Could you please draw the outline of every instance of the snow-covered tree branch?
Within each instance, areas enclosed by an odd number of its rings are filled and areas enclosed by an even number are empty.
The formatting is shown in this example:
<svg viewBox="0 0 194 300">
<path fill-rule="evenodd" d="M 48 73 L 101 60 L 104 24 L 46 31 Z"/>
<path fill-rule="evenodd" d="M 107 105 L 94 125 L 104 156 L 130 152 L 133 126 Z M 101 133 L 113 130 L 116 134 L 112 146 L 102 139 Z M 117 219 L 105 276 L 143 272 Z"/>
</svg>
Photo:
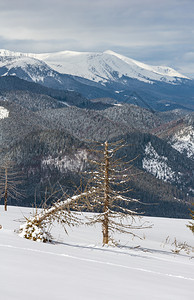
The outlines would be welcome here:
<svg viewBox="0 0 194 300">
<path fill-rule="evenodd" d="M 50 229 L 55 221 L 61 224 L 64 228 L 67 233 L 66 226 L 72 226 L 81 225 L 82 221 L 80 212 L 78 210 L 78 206 L 80 210 L 82 205 L 80 202 L 86 195 L 85 193 L 80 193 L 80 194 L 69 197 L 64 193 L 59 200 L 55 202 L 51 207 L 44 209 L 40 212 L 36 211 L 36 213 L 31 218 L 26 218 L 26 222 L 20 226 L 19 235 L 25 238 L 36 241 L 41 241 L 46 242 L 51 240 Z"/>
</svg>

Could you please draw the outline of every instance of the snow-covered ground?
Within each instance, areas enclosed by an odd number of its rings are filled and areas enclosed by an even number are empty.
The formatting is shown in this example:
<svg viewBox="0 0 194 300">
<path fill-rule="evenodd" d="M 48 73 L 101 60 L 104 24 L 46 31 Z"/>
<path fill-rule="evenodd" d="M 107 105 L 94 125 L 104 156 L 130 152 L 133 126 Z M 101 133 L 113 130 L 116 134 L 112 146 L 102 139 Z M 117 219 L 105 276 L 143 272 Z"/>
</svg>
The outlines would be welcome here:
<svg viewBox="0 0 194 300">
<path fill-rule="evenodd" d="M 171 182 L 176 180 L 175 172 L 168 166 L 168 158 L 163 156 L 160 156 L 156 151 L 152 145 L 150 141 L 146 146 L 145 149 L 145 156 L 142 161 L 142 167 L 148 172 L 154 175 L 155 177 L 160 179 L 166 182 Z"/>
<path fill-rule="evenodd" d="M 83 227 L 69 229 L 69 235 L 66 235 L 61 227 L 55 226 L 52 231 L 55 243 L 51 244 L 38 243 L 21 238 L 14 230 L 18 229 L 24 216 L 29 216 L 31 209 L 19 207 L 9 207 L 7 212 L 2 211 L 4 206 L 0 206 L 0 223 L 3 227 L 0 231 L 0 296 L 2 300 L 30 300 L 34 299 L 49 300 L 69 299 L 76 300 L 119 300 L 139 299 L 186 300 L 193 300 L 194 288 L 194 235 L 186 226 L 189 220 L 144 217 L 143 221 L 150 221 L 154 227 L 139 232 L 145 239 L 133 239 L 128 235 L 120 235 L 116 237 L 119 242 L 118 246 L 101 247 L 102 238 L 100 225 L 93 227 Z M 181 248 L 174 244 L 184 244 L 187 251 L 182 250 L 178 255 L 173 252 Z"/>
<path fill-rule="evenodd" d="M 170 142 L 171 146 L 181 153 L 186 152 L 187 156 L 190 158 L 194 158 L 194 127 L 192 126 L 187 126 L 175 134 L 172 138 Z"/>
<path fill-rule="evenodd" d="M 5 108 L 2 106 L 0 106 L 0 119 L 3 119 L 8 117 L 9 115 L 9 111 Z"/>
</svg>

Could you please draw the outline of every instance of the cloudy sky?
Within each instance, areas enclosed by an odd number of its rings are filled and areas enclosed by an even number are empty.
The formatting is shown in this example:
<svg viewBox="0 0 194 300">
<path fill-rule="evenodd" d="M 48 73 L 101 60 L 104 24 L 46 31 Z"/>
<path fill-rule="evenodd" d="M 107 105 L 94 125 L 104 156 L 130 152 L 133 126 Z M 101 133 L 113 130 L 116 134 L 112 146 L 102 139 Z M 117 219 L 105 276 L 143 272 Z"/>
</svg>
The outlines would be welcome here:
<svg viewBox="0 0 194 300">
<path fill-rule="evenodd" d="M 0 0 L 0 48 L 16 51 L 41 53 L 39 52 L 51 52 L 64 50 L 87 51 L 104 51 L 109 49 L 137 60 L 154 65 L 167 65 L 172 67 L 186 75 L 194 78 L 194 0 Z"/>
</svg>

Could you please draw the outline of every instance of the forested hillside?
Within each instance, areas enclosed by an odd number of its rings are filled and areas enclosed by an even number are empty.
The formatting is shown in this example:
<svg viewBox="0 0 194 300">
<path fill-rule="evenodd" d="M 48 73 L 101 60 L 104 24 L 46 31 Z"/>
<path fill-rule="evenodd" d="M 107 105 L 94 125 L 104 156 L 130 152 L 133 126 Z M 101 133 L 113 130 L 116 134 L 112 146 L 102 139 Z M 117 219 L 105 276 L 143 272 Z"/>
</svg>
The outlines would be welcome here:
<svg viewBox="0 0 194 300">
<path fill-rule="evenodd" d="M 83 172 L 88 171 L 92 168 L 90 161 L 96 154 L 92 152 L 94 142 L 114 141 L 122 139 L 126 146 L 118 154 L 118 159 L 122 158 L 126 161 L 131 161 L 131 168 L 128 174 L 130 179 L 129 184 L 130 191 L 128 196 L 139 199 L 142 204 L 136 204 L 138 211 L 150 215 L 174 217 L 189 217 L 189 209 L 193 200 L 193 188 L 194 184 L 193 171 L 194 167 L 193 154 L 193 114 L 186 110 L 177 110 L 169 112 L 157 112 L 132 104 L 118 103 L 111 99 L 98 99 L 91 102 L 74 92 L 53 90 L 34 83 L 30 83 L 16 78 L 9 77 L 0 79 L 1 88 L 0 115 L 0 155 L 2 171 L 6 163 L 13 162 L 23 175 L 22 189 L 25 195 L 22 199 L 8 199 L 9 203 L 28 206 L 36 202 L 38 206 L 43 201 L 45 190 L 51 190 L 57 186 L 62 186 L 67 193 L 72 195 L 82 180 L 83 189 L 89 179 L 83 176 Z M 183 147 L 185 139 L 188 139 L 187 148 Z"/>
</svg>

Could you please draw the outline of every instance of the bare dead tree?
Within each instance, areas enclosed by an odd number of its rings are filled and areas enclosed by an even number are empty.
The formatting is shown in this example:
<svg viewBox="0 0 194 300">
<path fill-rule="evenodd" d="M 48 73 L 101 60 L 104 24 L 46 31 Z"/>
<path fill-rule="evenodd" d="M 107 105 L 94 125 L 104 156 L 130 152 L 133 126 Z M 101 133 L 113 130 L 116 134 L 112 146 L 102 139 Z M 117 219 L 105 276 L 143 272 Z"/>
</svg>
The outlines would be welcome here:
<svg viewBox="0 0 194 300">
<path fill-rule="evenodd" d="M 84 192 L 80 194 L 80 191 L 75 191 L 78 193 L 70 197 L 64 192 L 62 187 L 60 187 L 61 196 L 59 197 L 59 190 L 53 190 L 49 196 L 45 190 L 45 196 L 44 203 L 45 203 L 52 198 L 52 200 L 57 198 L 57 200 L 54 200 L 54 203 L 48 207 L 45 206 L 42 210 L 38 211 L 36 208 L 35 214 L 30 218 L 26 218 L 26 222 L 22 225 L 20 227 L 19 233 L 21 237 L 32 240 L 37 241 L 41 241 L 46 242 L 52 240 L 51 233 L 50 235 L 50 230 L 53 225 L 55 221 L 62 225 L 67 234 L 67 227 L 77 226 L 83 223 L 83 219 L 80 211 L 85 205 L 82 200 L 86 195 Z"/>
<path fill-rule="evenodd" d="M 23 181 L 21 172 L 17 170 L 16 166 L 13 163 L 9 162 L 7 163 L 5 163 L 0 169 L 0 185 L 1 199 L 4 199 L 4 208 L 6 212 L 7 210 L 7 208 L 8 198 L 15 199 L 19 199 L 23 197 L 23 192 L 22 194 L 21 188 L 19 188 Z"/>
<path fill-rule="evenodd" d="M 91 211 L 100 211 L 100 212 L 91 217 L 89 222 L 92 223 L 100 222 L 102 225 L 103 245 L 107 245 L 112 239 L 111 235 L 115 232 L 126 233 L 136 236 L 132 229 L 138 229 L 148 227 L 144 224 L 140 225 L 135 225 L 135 217 L 138 211 L 127 208 L 131 202 L 140 202 L 127 196 L 129 192 L 130 171 L 132 168 L 132 161 L 128 162 L 124 162 L 122 157 L 116 159 L 116 153 L 122 148 L 126 146 L 122 140 L 114 143 L 108 143 L 107 141 L 104 143 L 100 143 L 91 151 L 97 154 L 99 158 L 90 162 L 97 166 L 93 172 L 89 172 L 91 177 L 88 184 L 87 196 Z"/>
<path fill-rule="evenodd" d="M 50 240 L 51 238 L 47 229 L 50 226 L 56 221 L 63 225 L 66 232 L 66 226 L 72 226 L 84 224 L 89 225 L 99 222 L 102 224 L 103 244 L 106 245 L 111 241 L 111 234 L 116 231 L 120 233 L 127 233 L 133 236 L 137 236 L 132 230 L 151 227 L 144 224 L 135 225 L 135 217 L 138 213 L 134 210 L 128 209 L 125 204 L 129 204 L 132 202 L 139 202 L 138 200 L 128 197 L 129 188 L 128 187 L 130 178 L 129 173 L 132 167 L 131 162 L 125 163 L 123 162 L 122 158 L 116 158 L 115 154 L 122 148 L 125 146 L 122 141 L 119 141 L 111 144 L 106 141 L 105 143 L 97 144 L 101 147 L 90 151 L 97 153 L 98 159 L 90 161 L 97 167 L 92 171 L 88 171 L 87 174 L 90 178 L 84 190 L 78 189 L 74 195 L 70 197 L 65 193 L 61 186 L 62 195 L 48 208 L 43 209 L 41 212 L 36 211 L 35 216 L 26 219 L 26 223 L 20 227 L 20 236 L 36 241 L 41 241 L 45 242 Z M 86 219 L 82 217 L 80 218 L 81 211 L 98 212 L 92 214 Z M 51 195 L 56 200 L 57 191 L 53 191 Z M 48 199 L 45 192 L 45 201 L 49 200 Z"/>
<path fill-rule="evenodd" d="M 194 222 L 189 221 L 189 224 L 187 226 L 194 234 Z M 193 221 L 194 221 L 194 210 L 190 210 L 191 214 L 190 214 Z M 193 204 L 194 206 L 194 203 Z"/>
</svg>

